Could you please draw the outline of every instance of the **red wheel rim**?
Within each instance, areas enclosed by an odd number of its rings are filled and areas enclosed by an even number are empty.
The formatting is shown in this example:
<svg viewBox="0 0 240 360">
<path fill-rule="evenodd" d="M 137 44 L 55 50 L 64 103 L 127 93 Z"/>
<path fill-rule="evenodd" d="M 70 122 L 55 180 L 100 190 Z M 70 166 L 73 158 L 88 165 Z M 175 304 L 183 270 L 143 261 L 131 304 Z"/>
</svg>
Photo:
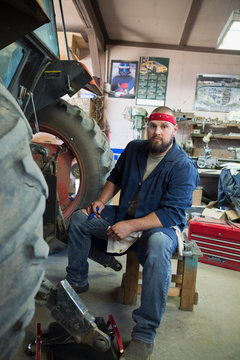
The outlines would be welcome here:
<svg viewBox="0 0 240 360">
<path fill-rule="evenodd" d="M 41 360 L 41 339 L 42 335 L 41 330 L 41 324 L 39 323 L 37 323 L 36 340 L 36 360 Z"/>
<path fill-rule="evenodd" d="M 72 202 L 69 200 L 68 206 L 67 206 L 62 210 L 64 218 L 65 219 L 69 218 L 73 212 L 77 209 L 78 205 L 83 193 L 84 179 L 83 172 L 83 168 L 80 157 L 79 156 L 73 145 L 73 144 L 70 143 L 69 150 L 72 154 L 74 159 L 76 159 L 79 169 L 80 180 L 80 184 L 77 192 L 75 197 Z M 64 142 L 65 146 L 69 146 L 69 139 L 60 131 L 48 125 L 43 124 L 39 124 L 39 131 L 47 133 L 53 135 L 57 137 Z"/>
</svg>

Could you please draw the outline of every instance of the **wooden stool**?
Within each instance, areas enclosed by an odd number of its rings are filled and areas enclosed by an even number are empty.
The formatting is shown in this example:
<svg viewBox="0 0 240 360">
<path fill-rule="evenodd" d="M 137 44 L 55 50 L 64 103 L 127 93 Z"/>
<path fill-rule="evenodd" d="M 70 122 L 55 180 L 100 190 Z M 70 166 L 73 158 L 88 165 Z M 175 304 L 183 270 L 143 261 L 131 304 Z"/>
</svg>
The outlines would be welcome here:
<svg viewBox="0 0 240 360">
<path fill-rule="evenodd" d="M 176 287 L 170 287 L 168 296 L 180 296 L 180 309 L 189 311 L 193 310 L 193 305 L 197 305 L 198 299 L 198 294 L 195 290 L 197 272 L 198 258 L 202 256 L 202 253 L 197 244 L 193 241 L 191 241 L 192 245 L 192 256 L 184 256 L 180 257 L 178 254 L 174 254 L 172 258 L 177 260 L 177 273 L 172 275 L 172 282 L 176 284 Z M 126 273 L 123 274 L 122 283 L 120 290 L 120 298 L 122 303 L 128 305 L 135 305 L 137 301 L 137 295 L 141 293 L 141 285 L 138 281 L 142 279 L 142 272 L 139 272 L 139 265 L 136 252 L 132 250 L 128 250 L 127 254 Z"/>
</svg>

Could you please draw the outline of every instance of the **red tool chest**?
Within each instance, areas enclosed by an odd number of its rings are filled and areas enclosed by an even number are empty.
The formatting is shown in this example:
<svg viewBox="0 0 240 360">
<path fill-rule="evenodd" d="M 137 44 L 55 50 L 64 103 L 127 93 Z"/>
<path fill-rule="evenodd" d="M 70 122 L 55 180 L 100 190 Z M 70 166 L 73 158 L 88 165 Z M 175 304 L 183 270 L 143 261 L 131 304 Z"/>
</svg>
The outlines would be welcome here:
<svg viewBox="0 0 240 360">
<path fill-rule="evenodd" d="M 189 221 L 189 226 L 188 237 L 189 241 L 195 240 L 203 253 L 203 257 L 198 259 L 199 261 L 205 263 L 230 269 L 240 271 L 240 224 L 236 223 L 226 223 L 225 221 L 219 220 L 195 217 Z"/>
</svg>

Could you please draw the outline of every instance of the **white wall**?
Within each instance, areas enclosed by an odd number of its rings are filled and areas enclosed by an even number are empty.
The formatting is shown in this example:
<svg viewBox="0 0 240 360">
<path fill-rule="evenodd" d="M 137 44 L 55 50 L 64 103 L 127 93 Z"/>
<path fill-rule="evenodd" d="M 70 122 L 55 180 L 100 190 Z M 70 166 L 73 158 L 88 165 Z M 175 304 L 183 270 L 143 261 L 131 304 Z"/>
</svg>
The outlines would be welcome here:
<svg viewBox="0 0 240 360">
<path fill-rule="evenodd" d="M 108 82 L 110 77 L 110 68 L 111 60 L 120 60 L 139 61 L 141 56 L 160 57 L 170 58 L 166 100 L 166 106 L 175 109 L 180 109 L 184 112 L 194 112 L 195 115 L 216 118 L 225 119 L 226 115 L 225 113 L 194 111 L 194 103 L 196 80 L 198 74 L 224 74 L 240 75 L 240 56 L 188 52 L 168 50 L 139 48 L 135 48 L 119 46 L 115 46 L 108 49 Z M 135 99 L 113 98 L 109 98 L 106 94 L 105 99 L 105 119 L 107 119 L 110 125 L 110 144 L 112 148 L 124 148 L 129 141 L 133 139 L 132 123 L 123 117 L 124 109 L 128 106 L 135 106 Z M 156 107 L 144 107 L 149 113 Z"/>
<path fill-rule="evenodd" d="M 118 46 L 108 47 L 106 54 L 101 54 L 100 58 L 103 80 L 110 82 L 110 74 L 111 60 L 135 61 L 139 61 L 141 56 L 160 57 L 170 58 L 166 100 L 166 105 L 175 110 L 179 109 L 183 112 L 193 112 L 197 116 L 202 116 L 214 118 L 218 117 L 225 120 L 227 115 L 226 113 L 194 111 L 194 103 L 197 74 L 223 74 L 240 75 L 240 56 L 187 52 L 170 50 L 137 48 Z M 128 142 L 133 139 L 132 123 L 123 116 L 124 110 L 129 106 L 135 106 L 135 99 L 111 98 L 105 95 L 104 108 L 104 118 L 107 119 L 110 125 L 110 144 L 112 148 L 124 148 Z M 88 68 L 91 73 L 92 71 L 91 57 L 89 56 L 81 60 Z M 143 107 L 150 113 L 156 107 L 148 106 Z"/>
</svg>

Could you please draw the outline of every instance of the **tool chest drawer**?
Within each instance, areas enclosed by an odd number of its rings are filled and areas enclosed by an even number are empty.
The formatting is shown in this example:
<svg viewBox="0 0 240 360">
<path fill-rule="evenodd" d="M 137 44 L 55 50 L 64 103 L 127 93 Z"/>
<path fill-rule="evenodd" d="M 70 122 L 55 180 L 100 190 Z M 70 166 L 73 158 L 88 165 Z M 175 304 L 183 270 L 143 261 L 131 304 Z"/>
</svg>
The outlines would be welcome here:
<svg viewBox="0 0 240 360">
<path fill-rule="evenodd" d="M 224 221 L 214 219 L 210 219 L 195 217 L 189 221 L 189 226 L 188 237 L 189 241 L 193 240 L 197 243 L 203 254 L 203 258 L 199 258 L 199 261 L 205 263 L 230 269 L 240 271 L 240 224 L 231 222 L 232 223 L 227 223 Z"/>
</svg>

